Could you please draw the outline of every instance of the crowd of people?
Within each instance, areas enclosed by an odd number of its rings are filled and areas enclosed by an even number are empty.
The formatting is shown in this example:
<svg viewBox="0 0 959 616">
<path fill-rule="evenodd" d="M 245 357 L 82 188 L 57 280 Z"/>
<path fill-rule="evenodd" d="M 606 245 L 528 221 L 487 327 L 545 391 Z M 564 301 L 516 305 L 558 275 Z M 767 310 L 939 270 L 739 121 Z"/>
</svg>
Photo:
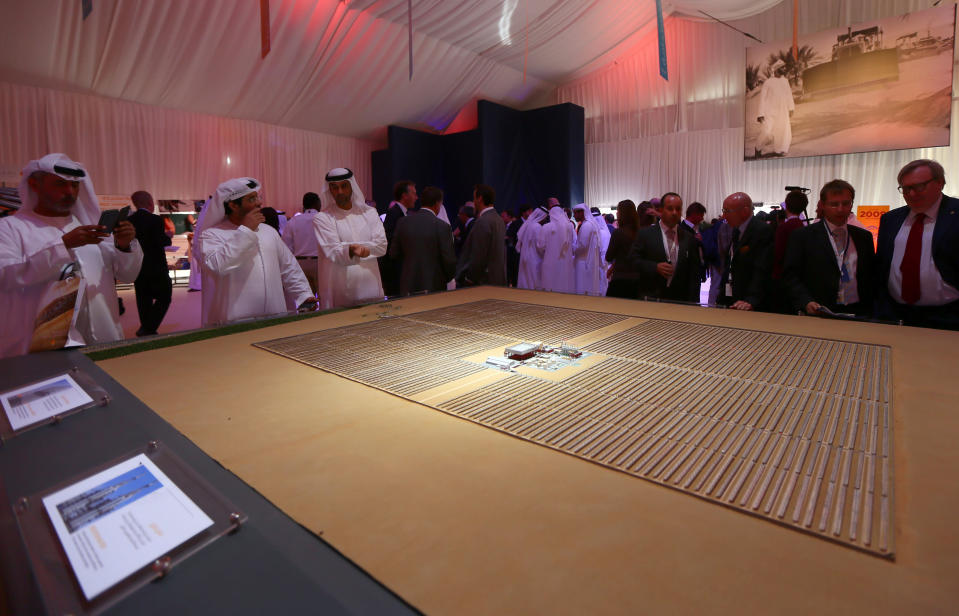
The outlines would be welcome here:
<svg viewBox="0 0 959 616">
<path fill-rule="evenodd" d="M 705 304 L 736 309 L 878 320 L 945 329 L 959 329 L 959 216 L 959 200 L 943 194 L 946 174 L 938 162 L 922 159 L 905 165 L 896 178 L 906 204 L 882 216 L 876 242 L 853 214 L 855 187 L 841 179 L 828 182 L 820 189 L 813 219 L 805 215 L 810 199 L 799 189 L 787 194 L 782 211 L 756 214 L 750 196 L 740 191 L 727 196 L 722 205 L 722 217 L 705 225 L 706 207 L 694 202 L 684 209 L 681 195 L 671 192 L 636 206 L 632 200 L 621 201 L 616 207 L 616 225 L 607 236 L 598 210 L 590 217 L 583 206 L 572 207 L 572 215 L 553 201 L 548 214 L 544 208 L 528 214 L 519 232 L 519 284 L 522 288 Z M 708 288 L 708 297 L 700 301 L 703 288 Z"/>
<path fill-rule="evenodd" d="M 840 179 L 826 183 L 819 192 L 814 221 L 805 216 L 809 198 L 800 190 L 789 193 L 778 215 L 756 215 L 750 195 L 737 191 L 723 200 L 722 217 L 705 224 L 706 208 L 698 202 L 686 206 L 675 191 L 639 204 L 626 199 L 617 205 L 615 218 L 585 204 L 564 207 L 555 197 L 543 205 L 497 210 L 495 189 L 479 183 L 451 225 L 439 187 L 427 186 L 418 194 L 414 181 L 396 183 L 392 201 L 383 216 L 367 203 L 352 171 L 338 167 L 327 172 L 322 192 L 303 195 L 303 212 L 281 225 L 269 221 L 276 211 L 263 206 L 260 182 L 250 177 L 223 181 L 203 206 L 193 237 L 191 278 L 202 291 L 201 324 L 207 326 L 294 311 L 346 307 L 393 297 L 482 284 L 599 296 L 701 303 L 701 290 L 708 280 L 708 304 L 736 309 L 870 318 L 959 330 L 959 200 L 944 195 L 945 170 L 933 160 L 916 160 L 903 167 L 896 179 L 906 204 L 881 218 L 876 251 L 871 234 L 854 223 L 855 187 Z M 115 340 L 121 337 L 115 281 L 134 282 L 141 325 L 137 335 L 155 335 L 172 299 L 164 249 L 171 241 L 148 192 L 139 191 L 130 196 L 136 212 L 110 230 L 99 223 L 100 208 L 85 168 L 61 153 L 28 162 L 19 188 L 23 205 L 16 215 L 0 219 L 0 293 L 8 309 L 0 327 L 0 356 Z"/>
</svg>

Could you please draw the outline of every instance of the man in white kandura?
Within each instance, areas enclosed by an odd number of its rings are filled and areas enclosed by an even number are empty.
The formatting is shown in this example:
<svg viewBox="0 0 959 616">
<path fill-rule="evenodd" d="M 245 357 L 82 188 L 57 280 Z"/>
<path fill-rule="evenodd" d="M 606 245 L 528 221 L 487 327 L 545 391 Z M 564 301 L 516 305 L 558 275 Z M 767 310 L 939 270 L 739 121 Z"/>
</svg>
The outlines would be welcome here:
<svg viewBox="0 0 959 616">
<path fill-rule="evenodd" d="M 570 293 L 575 292 L 575 286 L 573 266 L 573 254 L 575 229 L 557 199 L 549 198 L 549 222 L 541 227 L 537 244 L 537 248 L 543 255 L 541 271 L 541 284 L 543 290 Z"/>
<path fill-rule="evenodd" d="M 792 140 L 791 117 L 795 107 L 790 83 L 785 75 L 785 63 L 779 59 L 772 67 L 773 74 L 764 83 L 760 92 L 757 119 L 761 126 L 756 149 L 756 157 L 766 156 L 782 156 L 788 153 Z"/>
<path fill-rule="evenodd" d="M 89 176 L 83 166 L 58 152 L 29 162 L 23 170 L 19 189 L 22 205 L 15 215 L 0 219 L 0 301 L 3 313 L 0 323 L 0 357 L 12 357 L 29 352 L 119 340 L 124 336 L 120 324 L 115 279 L 133 283 L 140 270 L 142 255 L 132 223 L 122 221 L 115 226 L 112 241 L 103 241 L 110 235 L 98 224 L 100 208 Z"/>
<path fill-rule="evenodd" d="M 201 323 L 205 326 L 220 324 L 240 319 L 280 314 L 295 308 L 313 308 L 317 302 L 294 256 L 273 227 L 264 223 L 259 192 L 261 186 L 257 180 L 247 177 L 231 179 L 221 184 L 202 211 L 195 235 L 201 238 L 199 260 L 203 269 L 202 308 Z"/>
<path fill-rule="evenodd" d="M 587 206 L 581 203 L 573 207 L 574 218 L 577 224 L 577 232 L 574 250 L 575 293 L 580 294 L 594 295 L 599 296 L 605 294 L 605 262 L 601 255 L 601 239 L 599 229 Z"/>
<path fill-rule="evenodd" d="M 602 214 L 600 212 L 599 208 L 595 207 L 591 207 L 590 210 L 596 226 L 600 234 L 600 242 L 601 256 L 605 263 L 605 258 L 611 238 L 611 233 Z"/>
<path fill-rule="evenodd" d="M 601 265 L 603 269 L 603 273 L 601 285 L 602 289 L 601 295 L 605 296 L 608 285 L 608 277 L 609 265 L 606 260 L 606 256 L 611 238 L 611 233 L 604 217 L 597 206 L 590 208 L 594 223 L 599 232 Z"/>
<path fill-rule="evenodd" d="M 547 217 L 548 213 L 545 207 L 538 207 L 533 209 L 520 228 L 517 237 L 517 249 L 520 254 L 517 288 L 538 290 L 542 289 L 541 277 L 542 255 L 537 248 L 537 243 L 542 227 L 541 222 Z"/>
<path fill-rule="evenodd" d="M 322 309 L 355 305 L 383 299 L 384 295 L 377 259 L 386 253 L 387 242 L 383 225 L 374 209 L 365 204 L 363 194 L 356 182 L 352 171 L 345 168 L 334 168 L 326 174 L 327 187 L 321 195 L 322 209 L 314 218 L 314 229 L 319 248 L 318 291 Z"/>
</svg>

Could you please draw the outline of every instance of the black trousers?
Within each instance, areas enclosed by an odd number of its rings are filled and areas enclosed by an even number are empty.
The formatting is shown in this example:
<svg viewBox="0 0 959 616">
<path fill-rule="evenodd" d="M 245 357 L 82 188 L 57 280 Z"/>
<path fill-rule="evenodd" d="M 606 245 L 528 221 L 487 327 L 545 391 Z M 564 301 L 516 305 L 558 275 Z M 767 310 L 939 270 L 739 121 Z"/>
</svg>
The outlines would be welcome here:
<svg viewBox="0 0 959 616">
<path fill-rule="evenodd" d="M 138 314 L 141 325 L 136 335 L 151 335 L 156 333 L 170 305 L 172 298 L 172 281 L 168 275 L 164 275 L 136 280 L 134 284 Z"/>
<path fill-rule="evenodd" d="M 637 299 L 639 290 L 639 279 L 615 278 L 609 281 L 606 295 L 609 297 L 615 297 L 631 299 Z"/>
<path fill-rule="evenodd" d="M 953 330 L 959 330 L 959 301 L 948 304 L 937 306 L 915 306 L 890 302 L 893 319 L 902 321 L 903 325 Z M 880 315 L 889 319 L 889 315 Z"/>
</svg>

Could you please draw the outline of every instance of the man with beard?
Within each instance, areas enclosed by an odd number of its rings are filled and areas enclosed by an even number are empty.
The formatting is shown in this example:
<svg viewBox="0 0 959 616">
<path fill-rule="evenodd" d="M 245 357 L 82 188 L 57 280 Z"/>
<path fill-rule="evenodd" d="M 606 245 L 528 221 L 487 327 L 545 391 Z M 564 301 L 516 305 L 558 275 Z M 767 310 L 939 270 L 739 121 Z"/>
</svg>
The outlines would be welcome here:
<svg viewBox="0 0 959 616">
<path fill-rule="evenodd" d="M 22 206 L 15 215 L 0 219 L 0 297 L 4 313 L 0 323 L 0 357 L 11 357 L 29 352 L 119 340 L 124 336 L 120 326 L 115 281 L 134 282 L 139 272 L 143 256 L 132 225 L 127 221 L 116 223 L 111 241 L 105 228 L 98 224 L 100 209 L 90 178 L 83 166 L 58 152 L 29 162 L 23 170 L 19 190 Z"/>
<path fill-rule="evenodd" d="M 241 319 L 279 314 L 295 308 L 313 308 L 316 303 L 308 282 L 294 256 L 273 227 L 267 224 L 261 211 L 260 183 L 252 177 L 230 179 L 219 185 L 212 198 L 204 208 L 198 226 L 200 239 L 200 262 L 203 269 L 202 310 L 201 321 L 204 326 L 220 324 Z"/>
<path fill-rule="evenodd" d="M 384 299 L 384 294 L 377 259 L 386 253 L 387 243 L 383 225 L 375 209 L 365 204 L 364 197 L 350 169 L 336 167 L 326 174 L 327 187 L 321 196 L 322 208 L 314 219 L 314 228 L 319 249 L 318 291 L 322 309 L 350 306 Z"/>
</svg>

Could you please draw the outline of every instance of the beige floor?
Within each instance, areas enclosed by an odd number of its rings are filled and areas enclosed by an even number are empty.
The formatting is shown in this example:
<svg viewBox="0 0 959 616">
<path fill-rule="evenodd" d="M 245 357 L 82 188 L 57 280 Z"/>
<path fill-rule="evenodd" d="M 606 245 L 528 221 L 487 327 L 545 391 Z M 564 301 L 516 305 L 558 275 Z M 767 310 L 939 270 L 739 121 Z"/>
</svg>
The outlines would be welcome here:
<svg viewBox="0 0 959 616">
<path fill-rule="evenodd" d="M 159 335 L 200 328 L 201 292 L 189 292 L 185 285 L 174 286 L 171 305 L 158 331 Z M 140 325 L 136 307 L 135 293 L 131 284 L 128 288 L 124 287 L 118 287 L 118 295 L 123 301 L 126 310 L 120 319 L 125 338 L 134 338 Z"/>
</svg>

